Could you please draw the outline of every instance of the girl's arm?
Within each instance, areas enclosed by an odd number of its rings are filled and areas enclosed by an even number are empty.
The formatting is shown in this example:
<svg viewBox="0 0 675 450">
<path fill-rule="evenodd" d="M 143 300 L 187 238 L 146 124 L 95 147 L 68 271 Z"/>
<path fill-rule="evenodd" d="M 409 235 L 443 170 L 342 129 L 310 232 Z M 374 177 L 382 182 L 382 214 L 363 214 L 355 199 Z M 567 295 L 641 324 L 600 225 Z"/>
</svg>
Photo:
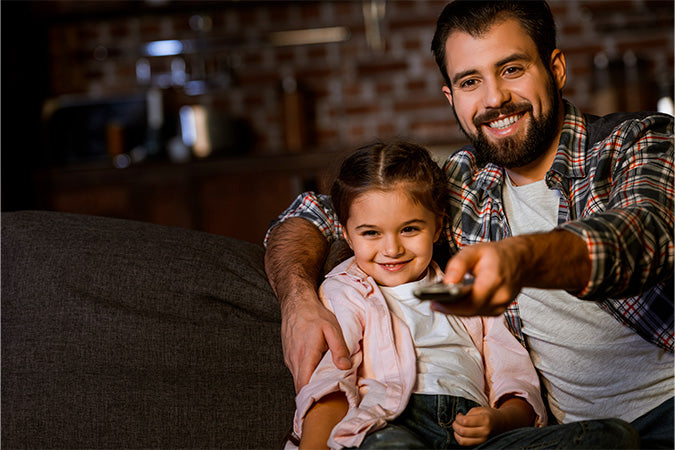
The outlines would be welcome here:
<svg viewBox="0 0 675 450">
<path fill-rule="evenodd" d="M 329 277 L 322 284 L 319 292 L 322 303 L 336 318 L 346 341 L 351 369 L 342 370 L 335 366 L 333 357 L 330 350 L 322 357 L 308 384 L 303 387 L 296 397 L 296 411 L 294 423 L 294 431 L 300 438 L 300 449 L 328 449 L 328 440 L 333 430 L 347 414 L 350 406 L 358 405 L 358 380 L 357 371 L 362 361 L 362 349 L 361 344 L 364 334 L 364 326 L 363 295 L 340 279 Z"/>
<path fill-rule="evenodd" d="M 344 393 L 341 391 L 337 391 L 329 394 L 317 401 L 308 411 L 304 419 L 302 436 L 300 442 L 299 449 L 328 449 L 327 441 L 333 429 L 344 417 L 348 411 L 349 405 Z"/>
<path fill-rule="evenodd" d="M 501 400 L 498 408 L 482 407 L 475 407 L 468 411 L 466 415 L 460 413 L 456 417 L 452 426 L 455 438 L 459 444 L 464 446 L 481 444 L 491 437 L 516 428 L 532 426 L 536 416 L 533 407 L 525 400 L 514 396 L 508 396 Z"/>
</svg>

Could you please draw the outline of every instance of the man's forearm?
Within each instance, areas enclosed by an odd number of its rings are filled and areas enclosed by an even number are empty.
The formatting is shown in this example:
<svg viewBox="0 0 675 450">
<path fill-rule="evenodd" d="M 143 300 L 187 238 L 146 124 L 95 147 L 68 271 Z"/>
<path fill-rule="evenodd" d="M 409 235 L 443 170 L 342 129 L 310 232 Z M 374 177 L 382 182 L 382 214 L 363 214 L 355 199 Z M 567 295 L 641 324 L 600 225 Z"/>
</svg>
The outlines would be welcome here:
<svg viewBox="0 0 675 450">
<path fill-rule="evenodd" d="M 523 235 L 512 238 L 516 246 L 521 246 L 521 251 L 517 252 L 523 259 L 519 262 L 525 270 L 521 271 L 522 285 L 532 287 L 548 289 L 564 289 L 574 292 L 578 292 L 584 289 L 590 279 L 591 265 L 588 250 L 585 243 L 581 238 L 570 232 L 561 230 L 555 230 L 551 232 L 539 234 Z"/>
<path fill-rule="evenodd" d="M 461 315 L 495 315 L 503 313 L 524 287 L 532 287 L 546 289 L 562 289 L 575 293 L 581 292 L 590 281 L 591 263 L 586 245 L 583 239 L 568 231 L 556 230 L 546 233 L 521 235 L 494 242 L 479 243 L 465 247 L 448 262 L 444 279 L 445 283 L 457 283 L 468 273 L 472 273 L 475 278 L 472 290 L 466 301 L 450 304 L 435 303 L 432 308 L 440 312 Z"/>
<path fill-rule="evenodd" d="M 290 218 L 276 226 L 270 233 L 265 254 L 265 269 L 270 283 L 283 308 L 286 300 L 294 297 L 298 290 L 309 289 L 316 291 L 322 266 L 328 252 L 329 245 L 325 238 L 316 227 L 306 220 L 301 218 Z"/>
</svg>

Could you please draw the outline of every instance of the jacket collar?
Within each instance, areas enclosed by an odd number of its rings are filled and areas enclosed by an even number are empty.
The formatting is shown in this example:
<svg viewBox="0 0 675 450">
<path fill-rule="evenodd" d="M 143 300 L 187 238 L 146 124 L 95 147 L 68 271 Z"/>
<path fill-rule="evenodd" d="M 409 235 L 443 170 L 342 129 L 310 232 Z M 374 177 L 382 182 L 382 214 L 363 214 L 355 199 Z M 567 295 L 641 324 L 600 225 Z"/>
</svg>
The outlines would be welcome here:
<svg viewBox="0 0 675 450">
<path fill-rule="evenodd" d="M 374 294 L 378 289 L 377 284 L 373 278 L 368 275 L 357 265 L 353 256 L 338 265 L 326 275 L 326 278 L 332 278 L 341 277 L 360 292 L 366 299 Z M 438 279 L 442 276 L 442 272 L 435 261 L 431 261 L 429 268 L 433 271 L 434 279 Z"/>
</svg>

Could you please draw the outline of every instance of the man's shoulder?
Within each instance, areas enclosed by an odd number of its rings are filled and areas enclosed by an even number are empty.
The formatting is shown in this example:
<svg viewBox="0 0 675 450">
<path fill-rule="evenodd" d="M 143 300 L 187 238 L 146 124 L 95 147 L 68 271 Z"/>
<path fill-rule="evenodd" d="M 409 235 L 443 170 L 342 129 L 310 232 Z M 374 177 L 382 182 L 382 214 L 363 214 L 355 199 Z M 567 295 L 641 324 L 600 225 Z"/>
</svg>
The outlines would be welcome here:
<svg viewBox="0 0 675 450">
<path fill-rule="evenodd" d="M 456 157 L 461 156 L 465 157 L 472 156 L 475 154 L 475 149 L 473 145 L 471 144 L 465 144 L 456 151 L 451 155 L 450 154 L 449 159 L 455 158 Z"/>
<path fill-rule="evenodd" d="M 620 127 L 637 122 L 646 123 L 651 126 L 652 125 L 672 123 L 673 117 L 666 114 L 650 111 L 639 111 L 637 112 L 618 112 L 600 116 L 589 114 L 584 114 L 588 139 L 591 146 L 598 142 L 602 141 L 609 137 Z"/>
<path fill-rule="evenodd" d="M 444 168 L 446 171 L 451 170 L 456 167 L 461 166 L 463 171 L 467 169 L 467 168 L 474 169 L 476 165 L 475 150 L 472 145 L 467 144 L 462 147 L 458 150 L 448 156 L 447 160 L 445 161 Z"/>
<path fill-rule="evenodd" d="M 444 169 L 450 181 L 461 184 L 464 186 L 470 186 L 488 188 L 500 183 L 503 169 L 492 163 L 482 163 L 476 158 L 474 146 L 466 145 L 448 157 L 444 165 Z"/>
</svg>

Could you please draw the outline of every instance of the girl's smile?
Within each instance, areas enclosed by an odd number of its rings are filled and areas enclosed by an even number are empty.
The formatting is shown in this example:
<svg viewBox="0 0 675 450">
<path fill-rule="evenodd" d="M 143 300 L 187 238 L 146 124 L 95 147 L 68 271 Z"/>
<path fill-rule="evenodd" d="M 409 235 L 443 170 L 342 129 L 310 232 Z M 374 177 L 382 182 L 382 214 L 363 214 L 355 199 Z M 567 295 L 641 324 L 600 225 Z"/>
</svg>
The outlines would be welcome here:
<svg viewBox="0 0 675 450">
<path fill-rule="evenodd" d="M 392 263 L 376 263 L 378 264 L 385 270 L 393 272 L 396 272 L 405 268 L 405 265 L 409 263 L 411 261 L 404 261 L 406 262 Z"/>
<path fill-rule="evenodd" d="M 394 286 L 416 280 L 424 276 L 432 257 L 434 241 L 440 236 L 442 220 L 419 203 L 414 201 L 408 192 L 411 186 L 406 183 L 400 183 L 390 190 L 372 189 L 357 196 L 351 205 L 345 229 L 345 238 L 354 252 L 357 265 L 379 284 L 386 286 Z"/>
</svg>

